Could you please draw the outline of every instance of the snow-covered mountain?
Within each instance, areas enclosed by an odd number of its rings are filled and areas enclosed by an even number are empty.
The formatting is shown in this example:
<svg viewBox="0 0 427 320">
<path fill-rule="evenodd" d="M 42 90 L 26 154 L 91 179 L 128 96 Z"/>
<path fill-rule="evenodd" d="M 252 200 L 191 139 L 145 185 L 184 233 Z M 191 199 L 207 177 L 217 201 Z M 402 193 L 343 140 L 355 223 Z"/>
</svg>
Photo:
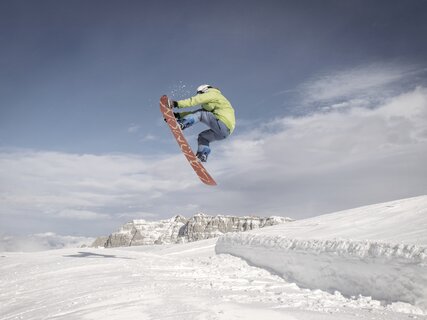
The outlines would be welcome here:
<svg viewBox="0 0 427 320">
<path fill-rule="evenodd" d="M 226 216 L 222 215 L 212 216 L 200 213 L 188 219 L 180 215 L 178 215 L 170 219 L 157 221 L 135 220 L 125 224 L 116 232 L 107 237 L 98 238 L 91 246 L 96 247 L 100 246 L 109 247 L 134 246 L 142 245 L 161 244 L 182 243 L 214 238 L 230 232 L 237 232 L 246 231 L 289 222 L 293 221 L 292 219 L 283 217 L 266 217 L 246 216 L 242 217 L 234 216 Z"/>
<path fill-rule="evenodd" d="M 427 196 L 423 196 L 359 208 L 242 233 L 228 233 L 218 238 L 179 244 L 152 245 L 112 248 L 63 249 L 32 253 L 0 252 L 0 319 L 64 320 L 85 319 L 97 320 L 152 319 L 206 319 L 229 320 L 235 319 L 308 320 L 427 320 L 426 296 L 427 288 Z"/>
</svg>

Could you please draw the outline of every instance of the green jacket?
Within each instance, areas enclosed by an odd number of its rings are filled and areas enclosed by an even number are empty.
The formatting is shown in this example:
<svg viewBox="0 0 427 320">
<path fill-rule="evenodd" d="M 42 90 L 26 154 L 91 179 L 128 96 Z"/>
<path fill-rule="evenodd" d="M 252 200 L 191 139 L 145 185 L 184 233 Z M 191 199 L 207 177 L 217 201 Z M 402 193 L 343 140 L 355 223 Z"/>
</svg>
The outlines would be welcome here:
<svg viewBox="0 0 427 320">
<path fill-rule="evenodd" d="M 177 101 L 179 108 L 184 108 L 199 105 L 205 110 L 213 113 L 217 119 L 221 120 L 229 129 L 231 134 L 235 127 L 235 117 L 234 110 L 230 103 L 222 94 L 219 89 L 213 88 L 209 88 L 207 92 L 194 96 L 188 99 Z"/>
</svg>

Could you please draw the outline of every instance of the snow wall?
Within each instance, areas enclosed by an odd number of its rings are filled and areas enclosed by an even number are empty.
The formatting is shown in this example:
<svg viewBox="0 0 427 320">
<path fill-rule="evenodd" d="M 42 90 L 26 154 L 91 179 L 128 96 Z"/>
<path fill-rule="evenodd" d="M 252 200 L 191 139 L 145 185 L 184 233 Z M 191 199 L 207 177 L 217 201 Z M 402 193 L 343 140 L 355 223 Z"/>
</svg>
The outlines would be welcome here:
<svg viewBox="0 0 427 320">
<path fill-rule="evenodd" d="M 324 290 L 330 292 L 338 291 L 344 295 L 351 297 L 360 295 L 367 296 L 389 303 L 398 301 L 410 303 L 420 308 L 425 312 L 427 308 L 427 248 L 415 245 L 393 244 L 372 241 L 292 239 L 276 235 L 238 233 L 225 235 L 219 238 L 216 247 L 216 252 L 230 254 L 245 259 L 249 264 L 266 269 L 304 288 Z"/>
</svg>

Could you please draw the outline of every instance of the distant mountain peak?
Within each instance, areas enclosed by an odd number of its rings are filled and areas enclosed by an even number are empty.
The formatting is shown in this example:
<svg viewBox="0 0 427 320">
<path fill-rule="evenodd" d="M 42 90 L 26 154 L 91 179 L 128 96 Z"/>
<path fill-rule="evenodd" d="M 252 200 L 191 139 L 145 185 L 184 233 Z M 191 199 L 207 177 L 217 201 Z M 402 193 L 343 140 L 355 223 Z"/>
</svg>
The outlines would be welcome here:
<svg viewBox="0 0 427 320">
<path fill-rule="evenodd" d="M 119 230 L 106 237 L 99 237 L 91 246 L 115 247 L 143 245 L 161 244 L 182 243 L 213 238 L 229 232 L 241 232 L 294 221 L 290 218 L 274 216 L 270 217 L 244 216 L 231 216 L 219 215 L 213 216 L 200 212 L 188 219 L 181 215 L 176 215 L 169 219 L 154 221 L 148 221 L 140 219 L 133 220 L 121 226 Z"/>
</svg>

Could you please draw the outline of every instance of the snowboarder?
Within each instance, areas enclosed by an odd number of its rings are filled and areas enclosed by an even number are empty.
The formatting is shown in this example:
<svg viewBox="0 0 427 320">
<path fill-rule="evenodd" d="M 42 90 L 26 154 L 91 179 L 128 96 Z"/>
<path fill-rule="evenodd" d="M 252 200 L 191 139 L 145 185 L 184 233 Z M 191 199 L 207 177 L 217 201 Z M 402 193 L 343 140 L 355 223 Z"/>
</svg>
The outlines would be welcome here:
<svg viewBox="0 0 427 320">
<path fill-rule="evenodd" d="M 202 108 L 192 112 L 178 112 L 174 113 L 177 120 L 183 130 L 191 126 L 196 123 L 201 122 L 207 125 L 210 129 L 201 132 L 198 137 L 198 149 L 196 155 L 201 162 L 206 162 L 211 151 L 210 146 L 210 142 L 225 139 L 232 133 L 235 127 L 235 117 L 234 110 L 229 101 L 224 97 L 219 89 L 207 84 L 198 86 L 196 95 L 187 99 L 177 101 L 169 100 L 169 108 L 183 108 L 192 107 L 200 104 Z"/>
</svg>

